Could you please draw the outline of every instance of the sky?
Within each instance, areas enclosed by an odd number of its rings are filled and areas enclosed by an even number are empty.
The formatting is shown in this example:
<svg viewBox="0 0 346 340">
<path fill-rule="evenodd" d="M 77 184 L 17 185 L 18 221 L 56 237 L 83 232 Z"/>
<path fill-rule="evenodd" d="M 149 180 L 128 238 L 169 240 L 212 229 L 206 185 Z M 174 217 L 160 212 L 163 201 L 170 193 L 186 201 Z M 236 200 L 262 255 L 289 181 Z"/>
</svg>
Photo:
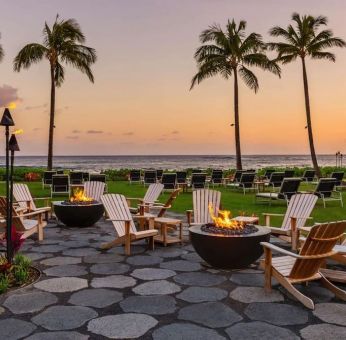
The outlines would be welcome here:
<svg viewBox="0 0 346 340">
<path fill-rule="evenodd" d="M 234 155 L 233 100 L 233 79 L 227 81 L 219 77 L 207 80 L 189 91 L 191 79 L 197 70 L 193 55 L 199 44 L 199 34 L 211 24 L 218 23 L 224 27 L 228 19 L 247 20 L 247 33 L 254 32 L 262 34 L 265 41 L 272 40 L 267 32 L 273 25 L 288 26 L 292 13 L 328 16 L 328 26 L 338 36 L 346 39 L 346 2 L 342 0 L 242 0 L 61 0 L 57 1 L 37 0 L 0 0 L 0 41 L 5 51 L 5 57 L 0 66 L 0 106 L 9 105 L 17 127 L 25 131 L 18 138 L 22 155 L 45 155 L 47 151 L 50 91 L 49 66 L 46 60 L 18 73 L 13 72 L 12 60 L 25 43 L 41 42 L 44 22 L 52 23 L 57 13 L 64 19 L 75 18 L 81 26 L 86 38 L 86 45 L 96 48 L 98 59 L 92 68 L 95 78 L 94 85 L 79 71 L 67 67 L 64 85 L 57 90 L 54 153 L 58 155 L 219 154 Z M 252 69 L 259 78 L 260 89 L 257 94 L 240 84 L 240 117 L 242 153 L 247 154 L 309 154 L 308 146 L 301 65 L 298 61 L 282 67 L 281 79 L 270 73 Z M 325 61 L 308 61 L 307 66 L 316 149 L 319 154 L 346 153 L 346 49 L 334 50 L 337 57 L 336 63 Z"/>
</svg>

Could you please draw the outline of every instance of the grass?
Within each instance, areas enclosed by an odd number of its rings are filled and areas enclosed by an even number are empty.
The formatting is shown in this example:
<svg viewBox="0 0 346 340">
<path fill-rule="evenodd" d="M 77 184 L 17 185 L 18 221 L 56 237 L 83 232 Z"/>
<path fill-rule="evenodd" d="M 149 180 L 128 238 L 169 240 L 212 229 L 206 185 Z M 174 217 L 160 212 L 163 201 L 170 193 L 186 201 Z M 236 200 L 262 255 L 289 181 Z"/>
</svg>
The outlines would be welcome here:
<svg viewBox="0 0 346 340">
<path fill-rule="evenodd" d="M 265 222 L 261 214 L 265 212 L 278 213 L 284 213 L 286 210 L 286 205 L 283 201 L 273 202 L 271 206 L 266 203 L 255 203 L 254 193 L 248 193 L 244 196 L 242 192 L 231 191 L 229 188 L 217 187 L 214 189 L 222 191 L 222 206 L 224 209 L 231 210 L 234 216 L 238 215 L 243 213 L 250 216 L 254 214 L 260 217 L 261 224 Z M 346 208 L 340 207 L 340 202 L 327 202 L 327 208 L 323 208 L 323 203 L 319 200 L 314 210 L 312 215 L 314 219 L 309 223 L 342 220 L 346 219 Z M 118 193 L 123 194 L 128 197 L 143 197 L 145 193 L 146 189 L 143 185 L 135 184 L 131 185 L 124 181 L 110 181 L 108 184 L 108 191 L 111 193 Z M 192 209 L 192 195 L 190 191 L 189 193 L 181 193 L 173 204 L 172 211 L 183 213 L 188 209 Z M 41 182 L 29 182 L 28 185 L 34 197 L 50 197 L 50 192 L 49 188 L 43 190 Z M 312 190 L 313 186 L 302 184 L 300 191 Z M 169 193 L 164 193 L 159 200 L 164 203 L 167 200 Z M 273 218 L 273 225 L 281 225 L 281 218 Z M 0 183 L 0 194 L 4 196 L 5 190 L 4 183 Z M 56 196 L 52 200 L 61 200 L 67 198 Z M 346 191 L 343 191 L 343 198 L 346 202 Z M 40 200 L 37 204 L 42 203 Z"/>
</svg>

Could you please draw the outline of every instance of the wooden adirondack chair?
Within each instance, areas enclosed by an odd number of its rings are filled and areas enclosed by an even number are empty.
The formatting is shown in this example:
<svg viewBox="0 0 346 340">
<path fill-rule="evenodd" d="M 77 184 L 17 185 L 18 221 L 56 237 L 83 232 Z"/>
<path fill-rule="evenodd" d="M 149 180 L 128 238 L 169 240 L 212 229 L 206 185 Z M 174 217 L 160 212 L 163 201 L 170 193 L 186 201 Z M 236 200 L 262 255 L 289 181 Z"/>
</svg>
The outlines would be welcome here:
<svg viewBox="0 0 346 340">
<path fill-rule="evenodd" d="M 105 190 L 105 184 L 104 182 L 96 181 L 86 181 L 84 184 L 84 194 L 88 197 L 92 198 L 97 201 L 100 201 L 102 195 L 104 194 Z"/>
<path fill-rule="evenodd" d="M 45 211 L 39 210 L 23 214 L 19 214 L 12 205 L 12 223 L 15 227 L 17 231 L 23 233 L 23 237 L 26 238 L 30 236 L 35 233 L 38 233 L 38 237 L 39 241 L 43 241 L 43 229 L 47 223 L 43 220 L 43 216 L 45 213 Z M 0 197 L 0 214 L 5 217 L 6 215 L 6 197 Z M 5 223 L 1 222 L 0 225 L 1 227 L 5 227 Z M 31 219 L 31 217 L 35 217 L 38 219 Z"/>
<path fill-rule="evenodd" d="M 161 193 L 164 188 L 164 185 L 160 183 L 156 183 L 154 184 L 150 184 L 143 198 L 126 198 L 128 202 L 128 204 L 132 213 L 138 213 L 139 211 L 139 206 L 141 205 L 145 205 L 146 207 L 145 211 L 146 210 L 148 211 L 149 207 L 154 204 L 157 200 Z M 131 202 L 133 201 L 137 201 L 138 205 L 137 207 L 131 207 Z"/>
<path fill-rule="evenodd" d="M 269 213 L 263 213 L 265 220 L 265 225 L 271 229 L 271 233 L 279 238 L 291 243 L 292 250 L 296 250 L 298 245 L 299 234 L 298 229 L 304 227 L 305 227 L 306 220 L 311 218 L 310 215 L 316 203 L 318 198 L 313 194 L 308 194 L 296 194 L 292 196 L 288 206 L 285 214 Z M 271 223 L 270 218 L 275 216 L 284 216 L 282 224 L 280 228 L 275 227 L 271 227 Z"/>
<path fill-rule="evenodd" d="M 209 203 L 211 203 L 213 207 L 215 216 L 218 216 L 218 212 L 220 208 L 221 196 L 221 192 L 213 190 L 206 189 L 197 190 L 193 191 L 193 210 L 187 210 L 186 215 L 187 213 L 187 219 L 189 226 L 193 225 L 211 223 L 212 221 L 211 217 L 209 213 Z"/>
<path fill-rule="evenodd" d="M 46 216 L 46 220 L 48 218 L 48 214 L 51 210 L 51 208 L 48 204 L 50 198 L 49 197 L 39 198 L 33 198 L 27 185 L 22 183 L 14 183 L 13 186 L 13 195 L 15 200 L 18 204 L 20 208 L 21 211 L 30 212 L 38 212 L 36 211 L 44 212 Z M 38 200 L 43 200 L 45 205 L 44 207 L 36 207 L 35 201 L 37 201 Z"/>
<path fill-rule="evenodd" d="M 130 256 L 130 247 L 132 242 L 145 238 L 149 238 L 149 245 L 151 249 L 154 249 L 154 236 L 157 235 L 158 231 L 154 229 L 154 218 L 149 219 L 149 230 L 137 231 L 134 221 L 128 206 L 125 196 L 118 194 L 107 194 L 100 197 L 110 221 L 112 222 L 117 234 L 115 240 L 101 246 L 102 249 L 108 249 L 119 244 L 125 244 L 125 254 Z"/>
<path fill-rule="evenodd" d="M 341 221 L 314 225 L 311 229 L 303 246 L 298 254 L 290 252 L 267 242 L 261 242 L 265 252 L 265 259 L 261 261 L 261 265 L 264 269 L 265 273 L 265 289 L 268 294 L 271 290 L 271 278 L 273 277 L 289 292 L 308 308 L 314 309 L 314 304 L 312 300 L 303 294 L 292 285 L 294 284 L 305 283 L 315 280 L 320 280 L 324 287 L 332 291 L 339 298 L 346 301 L 346 292 L 332 284 L 322 273 L 319 269 L 326 259 L 336 253 L 333 249 L 337 242 L 346 230 L 346 221 Z M 276 257 L 272 258 L 272 251 L 278 252 L 286 256 Z"/>
</svg>

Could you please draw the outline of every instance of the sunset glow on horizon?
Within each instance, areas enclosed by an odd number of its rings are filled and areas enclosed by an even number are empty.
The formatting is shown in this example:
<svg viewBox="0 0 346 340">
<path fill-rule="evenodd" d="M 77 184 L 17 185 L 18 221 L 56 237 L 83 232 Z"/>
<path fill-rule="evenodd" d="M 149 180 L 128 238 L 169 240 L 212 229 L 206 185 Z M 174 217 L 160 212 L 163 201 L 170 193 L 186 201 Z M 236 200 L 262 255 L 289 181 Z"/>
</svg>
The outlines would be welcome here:
<svg viewBox="0 0 346 340">
<path fill-rule="evenodd" d="M 258 1 L 196 0 L 178 1 L 140 0 L 101 0 L 97 1 L 85 0 L 49 2 L 43 0 L 11 1 L 0 0 L 2 12 L 10 14 L 3 17 L 0 23 L 1 43 L 6 54 L 0 66 L 0 111 L 5 106 L 9 107 L 18 128 L 26 130 L 20 137 L 21 155 L 43 155 L 47 154 L 50 91 L 49 66 L 46 60 L 18 73 L 13 72 L 13 58 L 24 45 L 31 42 L 42 42 L 42 29 L 46 20 L 50 25 L 58 12 L 63 19 L 76 18 L 86 37 L 86 44 L 96 49 L 99 58 L 92 68 L 96 83 L 90 83 L 86 76 L 68 66 L 62 87 L 57 89 L 54 155 L 223 154 L 234 155 L 233 80 L 225 81 L 220 76 L 207 80 L 189 91 L 191 79 L 196 72 L 196 63 L 193 56 L 199 44 L 199 34 L 211 24 L 219 23 L 223 29 L 228 19 L 247 20 L 247 33 L 254 32 L 261 33 L 265 41 L 276 40 L 269 37 L 268 30 L 275 25 L 288 26 L 292 13 L 328 16 L 328 27 L 336 36 L 346 39 L 346 28 L 345 24 L 346 2 L 341 0 L 321 1 L 314 0 L 281 2 L 273 0 Z M 260 89 L 256 95 L 240 81 L 240 121 L 242 154 L 310 154 L 307 136 L 301 63 L 297 61 L 288 65 L 283 65 L 281 78 L 252 67 L 259 80 Z M 317 154 L 346 153 L 346 49 L 335 49 L 336 63 L 307 60 L 312 119 Z"/>
</svg>

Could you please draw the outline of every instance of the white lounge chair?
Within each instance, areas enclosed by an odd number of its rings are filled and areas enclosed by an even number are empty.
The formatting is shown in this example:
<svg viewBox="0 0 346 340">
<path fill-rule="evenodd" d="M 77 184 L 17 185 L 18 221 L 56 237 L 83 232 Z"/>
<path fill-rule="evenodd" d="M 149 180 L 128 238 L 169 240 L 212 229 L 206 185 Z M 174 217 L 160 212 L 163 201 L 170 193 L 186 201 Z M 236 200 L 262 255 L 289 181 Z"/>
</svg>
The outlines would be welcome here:
<svg viewBox="0 0 346 340">
<path fill-rule="evenodd" d="M 271 229 L 271 233 L 279 238 L 291 243 L 291 246 L 293 250 L 297 249 L 299 234 L 298 229 L 304 227 L 307 219 L 311 218 L 310 215 L 317 201 L 317 197 L 313 194 L 296 194 L 292 196 L 290 200 L 285 214 L 271 213 L 263 213 L 265 220 L 265 225 Z M 281 227 L 271 227 L 271 217 L 276 217 L 274 216 L 284 217 Z"/>
<path fill-rule="evenodd" d="M 118 236 L 112 241 L 101 246 L 102 249 L 107 249 L 120 244 L 125 244 L 125 254 L 129 256 L 131 252 L 130 250 L 131 242 L 146 238 L 149 238 L 149 247 L 154 250 L 154 237 L 159 233 L 154 227 L 154 218 L 149 218 L 148 224 L 149 230 L 137 231 L 133 218 L 128 206 L 125 196 L 118 194 L 107 194 L 100 197 L 110 221 L 112 222 Z M 148 218 L 143 216 L 142 216 L 142 218 Z M 141 216 L 137 217 L 141 219 Z"/>
<path fill-rule="evenodd" d="M 212 221 L 209 211 L 209 204 L 212 204 L 214 211 L 214 215 L 217 216 L 220 208 L 221 196 L 221 192 L 213 190 L 206 189 L 197 190 L 193 191 L 193 210 L 187 210 L 187 220 L 189 225 L 197 225 L 202 224 L 211 223 Z"/>
</svg>

